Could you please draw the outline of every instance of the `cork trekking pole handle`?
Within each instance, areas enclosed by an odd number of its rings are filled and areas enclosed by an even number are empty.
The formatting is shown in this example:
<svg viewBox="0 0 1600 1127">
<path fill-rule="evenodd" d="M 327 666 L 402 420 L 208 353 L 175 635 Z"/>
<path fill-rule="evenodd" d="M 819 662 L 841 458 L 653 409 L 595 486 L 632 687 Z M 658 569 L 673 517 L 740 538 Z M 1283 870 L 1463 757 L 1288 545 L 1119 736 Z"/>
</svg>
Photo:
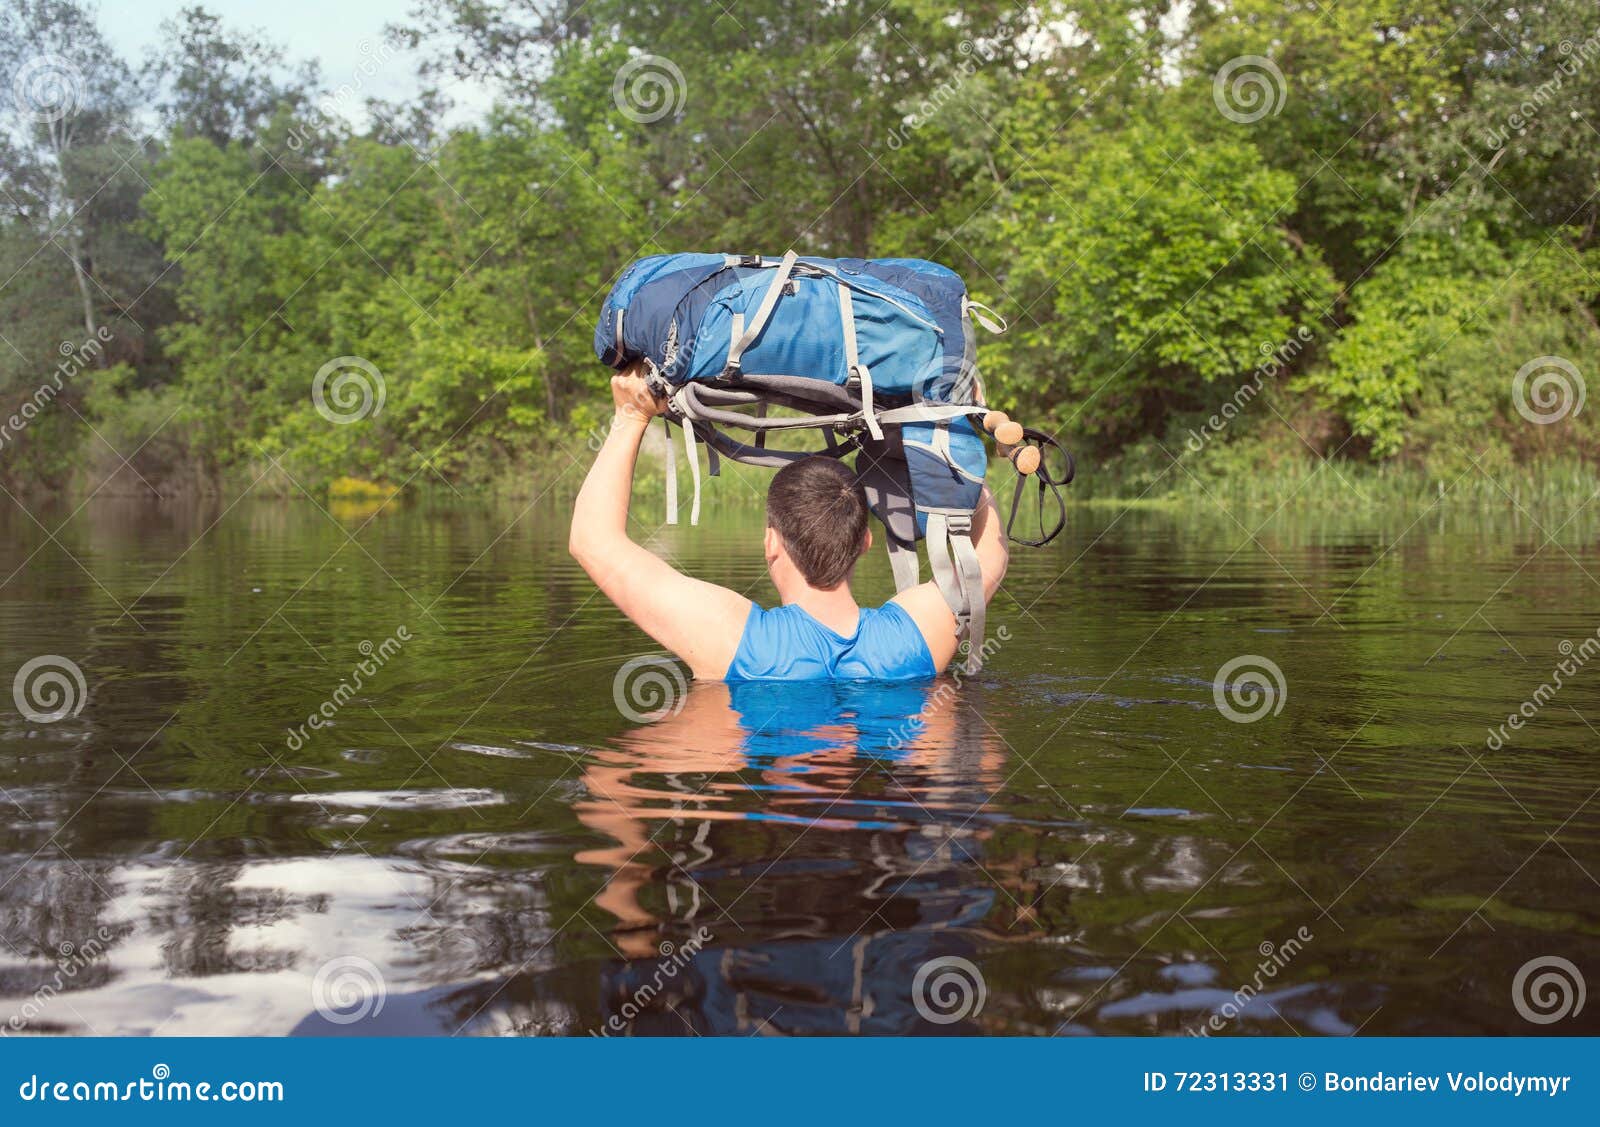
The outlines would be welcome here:
<svg viewBox="0 0 1600 1127">
<path fill-rule="evenodd" d="M 991 433 L 996 441 L 998 454 L 1010 461 L 1021 475 L 1030 475 L 1037 471 L 1041 462 L 1041 452 L 1034 446 L 1019 446 L 1024 437 L 1024 429 L 1022 425 L 1010 419 L 1006 413 L 1001 411 L 990 411 L 984 415 L 982 422 L 985 429 Z"/>
<path fill-rule="evenodd" d="M 1024 438 L 1024 427 L 1011 419 L 999 424 L 993 431 L 998 455 L 1003 458 L 1013 459 Z"/>
<path fill-rule="evenodd" d="M 1009 456 L 1011 448 L 1021 441 L 1024 433 L 1023 427 L 1009 418 L 1004 411 L 990 411 L 984 415 L 982 422 L 985 429 L 991 433 L 996 441 L 1000 455 L 1004 457 Z"/>
<path fill-rule="evenodd" d="M 1038 471 L 1042 460 L 1041 451 L 1037 446 L 1027 445 L 1011 449 L 1006 455 L 1013 465 L 1019 475 L 1026 476 L 1031 475 Z"/>
</svg>

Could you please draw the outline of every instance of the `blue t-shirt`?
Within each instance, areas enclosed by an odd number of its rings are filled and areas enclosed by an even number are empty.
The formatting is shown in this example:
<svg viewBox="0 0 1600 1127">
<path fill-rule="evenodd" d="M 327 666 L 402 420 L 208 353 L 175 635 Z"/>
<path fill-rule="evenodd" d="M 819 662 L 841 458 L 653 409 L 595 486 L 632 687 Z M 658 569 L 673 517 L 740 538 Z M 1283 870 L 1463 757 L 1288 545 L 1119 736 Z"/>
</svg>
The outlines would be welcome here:
<svg viewBox="0 0 1600 1127">
<path fill-rule="evenodd" d="M 934 678 L 938 672 L 925 639 L 911 616 L 899 604 L 889 603 L 879 608 L 861 608 L 855 630 L 848 638 L 826 627 L 798 605 L 781 606 L 769 611 L 753 604 L 735 656 L 726 674 L 726 681 L 784 681 L 839 680 L 901 681 Z"/>
</svg>

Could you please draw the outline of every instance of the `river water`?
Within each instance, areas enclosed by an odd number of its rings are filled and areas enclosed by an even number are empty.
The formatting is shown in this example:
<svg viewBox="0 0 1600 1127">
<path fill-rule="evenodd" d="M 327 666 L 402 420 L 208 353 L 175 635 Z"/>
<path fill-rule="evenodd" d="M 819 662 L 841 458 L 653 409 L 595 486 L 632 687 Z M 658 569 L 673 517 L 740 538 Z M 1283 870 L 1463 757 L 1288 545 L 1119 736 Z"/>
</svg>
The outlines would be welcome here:
<svg viewBox="0 0 1600 1127">
<path fill-rule="evenodd" d="M 0 816 L 0 1032 L 96 1034 L 1347 1034 L 1600 1032 L 1600 1004 L 1574 1012 L 1577 978 L 1600 969 L 1600 605 L 1600 558 L 1592 520 L 1423 510 L 1332 518 L 1242 511 L 1074 509 L 1067 533 L 1049 550 L 1020 550 L 990 617 L 990 661 L 981 676 L 916 687 L 688 687 L 565 556 L 565 512 L 555 503 L 356 506 L 98 499 L 0 514 Z M 703 527 L 660 529 L 650 543 L 692 571 L 770 602 L 754 508 L 709 505 Z M 859 577 L 864 599 L 888 596 L 887 563 L 874 554 Z"/>
</svg>

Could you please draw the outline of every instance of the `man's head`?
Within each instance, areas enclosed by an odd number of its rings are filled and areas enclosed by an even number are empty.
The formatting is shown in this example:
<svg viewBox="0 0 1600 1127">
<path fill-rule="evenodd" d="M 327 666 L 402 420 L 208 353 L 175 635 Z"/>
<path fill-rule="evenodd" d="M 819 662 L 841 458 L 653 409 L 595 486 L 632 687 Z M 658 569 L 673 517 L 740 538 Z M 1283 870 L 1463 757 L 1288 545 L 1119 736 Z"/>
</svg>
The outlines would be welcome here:
<svg viewBox="0 0 1600 1127">
<path fill-rule="evenodd" d="M 833 457 L 813 456 L 791 463 L 777 472 L 768 490 L 765 556 L 780 590 L 790 567 L 806 585 L 829 591 L 849 581 L 856 562 L 871 544 L 866 497 L 852 472 Z"/>
</svg>

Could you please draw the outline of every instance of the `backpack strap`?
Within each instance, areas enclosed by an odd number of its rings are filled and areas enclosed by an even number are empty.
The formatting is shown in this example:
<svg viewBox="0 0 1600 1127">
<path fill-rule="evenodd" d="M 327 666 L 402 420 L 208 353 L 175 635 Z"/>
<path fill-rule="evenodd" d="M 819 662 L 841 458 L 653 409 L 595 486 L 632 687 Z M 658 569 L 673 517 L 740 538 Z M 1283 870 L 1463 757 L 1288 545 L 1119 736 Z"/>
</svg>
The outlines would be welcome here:
<svg viewBox="0 0 1600 1127">
<path fill-rule="evenodd" d="M 689 466 L 692 485 L 692 499 L 689 524 L 697 527 L 700 510 L 701 490 L 701 480 L 696 438 L 693 419 L 686 416 L 681 421 L 684 438 L 685 451 Z"/>
<path fill-rule="evenodd" d="M 736 316 L 733 330 L 730 334 L 730 345 L 726 363 L 725 374 L 735 374 L 739 372 L 743 353 L 761 334 L 798 260 L 797 252 L 790 250 L 778 266 L 763 298 L 752 319 L 748 322 Z"/>
<path fill-rule="evenodd" d="M 949 527 L 950 542 L 958 574 L 969 608 L 967 628 L 967 654 L 964 671 L 969 675 L 975 674 L 981 669 L 983 660 L 982 647 L 985 639 L 987 607 L 983 589 L 981 566 L 971 536 L 971 519 L 969 515 L 960 518 L 961 525 Z"/>
<path fill-rule="evenodd" d="M 840 446 L 835 442 L 827 449 L 819 451 L 780 450 L 760 447 L 742 443 L 725 434 L 709 423 L 702 421 L 699 425 L 699 434 L 709 452 L 716 451 L 722 456 L 741 463 L 771 469 L 780 469 L 793 462 L 812 456 L 841 456 L 848 452 L 848 448 Z M 831 431 L 823 433 L 831 438 Z"/>
<path fill-rule="evenodd" d="M 902 541 L 886 530 L 885 539 L 888 555 L 897 592 L 902 592 L 920 583 L 919 562 L 915 544 Z"/>
<path fill-rule="evenodd" d="M 1008 326 L 1004 318 L 984 304 L 964 298 L 963 303 L 964 311 L 971 315 L 973 319 L 992 334 L 1001 334 L 1005 332 Z"/>
<path fill-rule="evenodd" d="M 675 525 L 679 523 L 678 512 L 676 460 L 675 448 L 670 428 L 670 423 L 666 416 L 662 416 L 663 431 L 666 441 L 665 476 L 666 516 L 666 524 Z"/>
<path fill-rule="evenodd" d="M 1050 435 L 1030 428 L 1024 428 L 1024 441 L 1038 446 L 1042 455 L 1039 467 L 1032 475 L 1018 474 L 1012 498 L 1012 509 L 1006 525 L 1006 537 L 1013 542 L 1032 547 L 1041 547 L 1050 543 L 1064 529 L 1067 519 L 1067 507 L 1061 491 L 1063 486 L 1070 484 L 1075 476 L 1075 461 L 1070 452 Z M 1030 476 L 1038 483 L 1038 538 L 1032 538 L 1016 535 L 1013 530 L 1023 499 Z M 1053 525 L 1047 530 L 1045 524 L 1045 500 L 1047 495 L 1054 499 L 1058 511 Z M 1051 463 L 1042 456 L 1049 450 L 1061 454 L 1062 471 L 1058 477 Z"/>
<path fill-rule="evenodd" d="M 965 642 L 968 652 L 962 669 L 969 674 L 976 673 L 982 666 L 981 646 L 986 623 L 986 607 L 983 596 L 981 569 L 971 537 L 971 513 L 946 510 L 925 510 L 927 525 L 926 537 L 930 567 L 934 581 L 956 618 L 958 644 Z"/>
<path fill-rule="evenodd" d="M 899 424 L 908 422 L 945 421 L 955 418 L 981 416 L 989 412 L 990 408 L 977 404 L 922 402 L 878 412 L 878 422 L 886 424 Z"/>
<path fill-rule="evenodd" d="M 854 321 L 853 304 L 850 287 L 841 281 L 837 285 L 842 332 L 848 372 L 859 379 L 863 419 L 872 439 L 882 441 L 883 433 L 874 409 L 874 397 L 871 373 L 867 366 L 860 362 Z"/>
</svg>

